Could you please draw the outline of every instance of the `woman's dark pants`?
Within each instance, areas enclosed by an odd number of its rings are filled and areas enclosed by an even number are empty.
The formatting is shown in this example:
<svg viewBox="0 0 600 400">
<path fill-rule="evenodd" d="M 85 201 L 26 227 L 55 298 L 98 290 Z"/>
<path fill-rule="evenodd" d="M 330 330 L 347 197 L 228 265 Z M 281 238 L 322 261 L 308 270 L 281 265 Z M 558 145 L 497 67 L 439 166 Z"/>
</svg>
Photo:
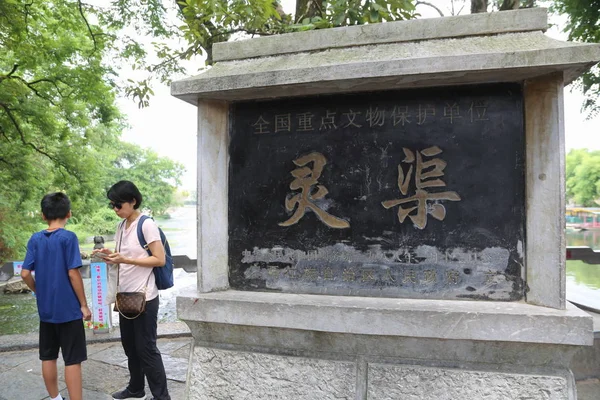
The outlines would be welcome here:
<svg viewBox="0 0 600 400">
<path fill-rule="evenodd" d="M 167 387 L 167 380 L 161 354 L 157 347 L 157 319 L 159 304 L 159 296 L 146 303 L 146 309 L 144 313 L 135 319 L 129 320 L 120 315 L 119 321 L 122 346 L 128 359 L 128 366 L 130 374 L 129 391 L 136 392 L 143 390 L 145 385 L 144 376 L 146 377 L 153 397 L 157 400 L 170 400 Z"/>
</svg>

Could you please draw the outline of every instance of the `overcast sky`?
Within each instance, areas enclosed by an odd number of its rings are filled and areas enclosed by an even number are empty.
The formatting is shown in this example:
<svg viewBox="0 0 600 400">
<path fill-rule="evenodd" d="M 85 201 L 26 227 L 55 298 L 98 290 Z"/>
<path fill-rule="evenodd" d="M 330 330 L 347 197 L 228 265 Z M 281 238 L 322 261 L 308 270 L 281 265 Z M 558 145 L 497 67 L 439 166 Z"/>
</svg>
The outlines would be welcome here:
<svg viewBox="0 0 600 400">
<path fill-rule="evenodd" d="M 169 88 L 164 85 L 155 87 L 155 95 L 152 99 L 149 107 L 140 110 L 131 99 L 119 99 L 119 105 L 128 118 L 131 128 L 124 132 L 122 138 L 127 141 L 151 148 L 161 155 L 179 161 L 187 168 L 182 181 L 183 189 L 196 190 L 196 153 L 197 149 L 196 136 L 196 107 L 170 96 Z M 565 125 L 567 151 L 573 148 L 579 148 L 600 149 L 600 137 L 598 133 L 600 126 L 600 117 L 593 120 L 587 120 L 580 110 L 583 98 L 580 92 L 572 91 L 569 86 L 565 91 Z M 451 0 L 430 0 L 447 15 L 451 15 Z M 426 6 L 419 6 L 418 11 L 425 17 L 435 17 L 439 16 L 435 10 Z M 566 36 L 557 26 L 546 32 L 549 36 L 562 40 L 566 40 Z M 455 2 L 455 13 L 465 5 L 461 15 L 469 12 L 469 0 L 463 3 L 459 0 Z M 203 60 L 199 59 L 189 69 L 190 75 L 196 75 L 198 70 L 203 64 Z M 292 12 L 295 2 L 291 0 L 283 0 L 284 7 L 288 12 Z M 550 20 L 556 24 L 564 24 L 564 20 Z"/>
</svg>

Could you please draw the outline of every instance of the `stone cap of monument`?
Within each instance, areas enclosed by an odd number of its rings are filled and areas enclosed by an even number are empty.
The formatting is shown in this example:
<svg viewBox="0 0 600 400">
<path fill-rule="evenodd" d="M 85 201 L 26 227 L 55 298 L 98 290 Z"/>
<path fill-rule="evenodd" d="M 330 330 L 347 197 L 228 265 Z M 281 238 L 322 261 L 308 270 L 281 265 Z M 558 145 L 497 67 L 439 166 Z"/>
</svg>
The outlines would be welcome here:
<svg viewBox="0 0 600 400">
<path fill-rule="evenodd" d="M 593 322 L 588 314 L 569 304 L 564 310 L 541 307 L 519 302 L 487 302 L 384 298 L 254 292 L 229 290 L 219 292 L 201 293 L 188 297 L 177 297 L 178 318 L 184 321 L 304 330 L 310 326 L 310 330 L 334 333 L 432 338 L 451 340 L 471 340 L 572 345 L 591 345 L 593 341 Z"/>
<path fill-rule="evenodd" d="M 214 65 L 199 75 L 172 83 L 171 94 L 195 105 L 199 99 L 231 101 L 408 88 L 498 82 L 519 82 L 557 72 L 563 72 L 565 84 L 569 83 L 600 60 L 600 45 L 568 42 L 553 39 L 543 34 L 548 26 L 546 8 L 529 9 L 438 18 L 402 21 L 301 32 L 216 44 L 213 49 Z"/>
</svg>

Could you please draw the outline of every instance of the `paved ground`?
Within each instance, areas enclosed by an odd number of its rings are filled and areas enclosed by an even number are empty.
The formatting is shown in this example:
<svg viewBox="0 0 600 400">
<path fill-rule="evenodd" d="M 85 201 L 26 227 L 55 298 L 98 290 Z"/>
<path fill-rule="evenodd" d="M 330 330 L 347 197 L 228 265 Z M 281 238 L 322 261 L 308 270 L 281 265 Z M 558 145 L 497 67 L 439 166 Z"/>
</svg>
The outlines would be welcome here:
<svg viewBox="0 0 600 400">
<path fill-rule="evenodd" d="M 112 400 L 110 393 L 122 389 L 127 384 L 128 375 L 126 358 L 119 342 L 97 343 L 88 346 L 88 360 L 83 364 L 84 400 Z M 38 358 L 37 350 L 2 352 L 0 359 L 0 400 L 7 400 L 20 399 L 27 400 L 36 400 L 49 399 L 41 374 L 41 363 Z M 191 338 L 176 338 L 174 339 L 159 339 L 159 348 L 163 356 L 163 360 L 167 374 L 169 389 L 173 400 L 185 400 L 185 385 Z M 63 370 L 64 364 L 59 360 L 59 388 L 64 397 L 68 394 L 64 380 Z M 146 394 L 150 395 L 149 389 Z"/>
<path fill-rule="evenodd" d="M 41 363 L 38 357 L 38 349 L 30 347 L 33 339 L 35 344 L 35 335 L 6 335 L 0 338 L 0 400 L 36 400 L 49 399 L 41 374 Z M 88 360 L 83 363 L 84 400 L 112 400 L 110 394 L 125 387 L 128 381 L 127 361 L 116 332 L 109 334 L 88 336 Z M 171 324 L 170 326 L 158 328 L 161 335 L 158 342 L 167 374 L 169 389 L 173 400 L 185 400 L 185 384 L 192 339 L 185 324 Z M 64 365 L 59 356 L 59 388 L 64 397 L 68 394 L 64 380 Z M 145 393 L 151 398 L 148 388 Z"/>
</svg>

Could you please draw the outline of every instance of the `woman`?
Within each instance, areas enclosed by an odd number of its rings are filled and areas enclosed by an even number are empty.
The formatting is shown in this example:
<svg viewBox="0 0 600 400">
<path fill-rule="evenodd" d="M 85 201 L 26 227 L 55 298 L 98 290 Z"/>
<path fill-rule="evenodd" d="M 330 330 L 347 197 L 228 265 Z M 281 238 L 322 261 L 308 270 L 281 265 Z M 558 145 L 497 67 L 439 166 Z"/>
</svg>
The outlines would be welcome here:
<svg viewBox="0 0 600 400">
<path fill-rule="evenodd" d="M 108 190 L 107 196 L 110 201 L 109 205 L 123 221 L 119 226 L 115 238 L 117 245 L 114 253 L 105 248 L 96 251 L 104 253 L 105 260 L 109 263 L 119 264 L 119 292 L 145 292 L 147 301 L 145 312 L 135 319 L 128 319 L 120 315 L 119 321 L 122 346 L 128 359 L 130 378 L 128 386 L 123 390 L 112 395 L 115 400 L 145 398 L 145 385 L 144 376 L 146 377 L 154 400 L 170 400 L 165 371 L 161 355 L 156 345 L 157 337 L 157 319 L 159 304 L 158 290 L 155 284 L 153 267 L 165 265 L 165 253 L 156 224 L 150 219 L 146 220 L 141 228 L 152 255 L 151 257 L 140 244 L 137 235 L 137 227 L 141 214 L 139 209 L 142 203 L 142 195 L 136 186 L 130 181 L 119 181 Z"/>
</svg>

